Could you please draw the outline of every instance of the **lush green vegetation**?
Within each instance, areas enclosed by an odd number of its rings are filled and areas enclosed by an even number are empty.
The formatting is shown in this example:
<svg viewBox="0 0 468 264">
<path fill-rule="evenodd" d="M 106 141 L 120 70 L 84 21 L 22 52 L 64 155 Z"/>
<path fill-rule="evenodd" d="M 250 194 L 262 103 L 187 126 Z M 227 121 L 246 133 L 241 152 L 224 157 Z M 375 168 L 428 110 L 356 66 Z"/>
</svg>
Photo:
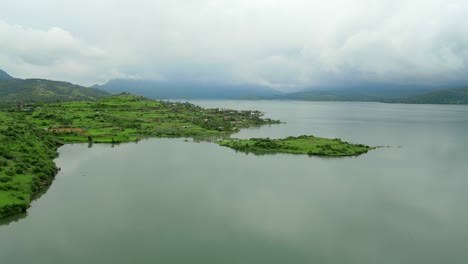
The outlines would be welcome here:
<svg viewBox="0 0 468 264">
<path fill-rule="evenodd" d="M 205 138 L 216 137 L 230 134 L 238 131 L 242 128 L 265 124 L 278 123 L 278 121 L 262 118 L 262 113 L 258 111 L 240 111 L 221 109 L 204 109 L 189 103 L 184 103 L 157 101 L 129 94 L 121 94 L 104 98 L 94 102 L 74 102 L 47 104 L 25 111 L 19 111 L 18 114 L 23 115 L 26 120 L 37 127 L 46 129 L 62 142 L 86 142 L 90 141 L 98 143 L 115 143 L 131 141 L 146 137 L 184 137 Z"/>
<path fill-rule="evenodd" d="M 0 104 L 19 104 L 40 103 L 57 102 L 80 101 L 84 101 L 95 100 L 109 95 L 108 93 L 97 89 L 84 87 L 66 82 L 55 81 L 39 79 L 26 79 L 26 80 L 10 78 L 6 78 L 4 79 L 0 79 Z"/>
<path fill-rule="evenodd" d="M 336 139 L 329 139 L 304 135 L 297 137 L 288 137 L 284 139 L 255 138 L 247 139 L 231 139 L 219 140 L 217 143 L 222 146 L 226 146 L 234 149 L 238 151 L 257 154 L 278 153 L 307 154 L 309 155 L 328 156 L 348 156 L 359 155 L 367 152 L 374 148 L 365 145 L 357 144 L 353 144 Z"/>
<path fill-rule="evenodd" d="M 0 218 L 25 211 L 28 207 L 33 195 L 38 192 L 41 188 L 50 184 L 57 171 L 53 158 L 57 156 L 56 149 L 59 144 L 50 133 L 36 127 L 28 122 L 22 117 L 12 113 L 0 112 Z"/>
</svg>

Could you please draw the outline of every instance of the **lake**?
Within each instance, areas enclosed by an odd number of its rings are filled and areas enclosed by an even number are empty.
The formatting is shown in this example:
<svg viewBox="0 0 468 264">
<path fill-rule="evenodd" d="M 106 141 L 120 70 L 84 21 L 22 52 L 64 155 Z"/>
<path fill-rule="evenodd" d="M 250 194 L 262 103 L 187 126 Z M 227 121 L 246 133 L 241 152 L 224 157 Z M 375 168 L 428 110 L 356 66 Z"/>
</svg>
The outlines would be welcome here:
<svg viewBox="0 0 468 264">
<path fill-rule="evenodd" d="M 240 101 L 192 101 L 200 106 L 241 109 L 259 109 L 268 117 L 281 120 L 286 123 L 243 130 L 232 136 L 241 138 L 260 137 L 274 138 L 309 134 L 376 146 L 386 146 L 357 157 L 327 158 L 283 154 L 263 155 L 245 154 L 210 143 L 179 139 L 151 139 L 114 146 L 78 144 L 61 146 L 56 163 L 61 169 L 50 188 L 33 203 L 27 214 L 4 220 L 0 224 L 0 263 L 228 263 L 360 263 L 387 264 L 416 263 L 468 263 L 468 106 L 430 105 L 409 105 L 351 102 Z"/>
</svg>

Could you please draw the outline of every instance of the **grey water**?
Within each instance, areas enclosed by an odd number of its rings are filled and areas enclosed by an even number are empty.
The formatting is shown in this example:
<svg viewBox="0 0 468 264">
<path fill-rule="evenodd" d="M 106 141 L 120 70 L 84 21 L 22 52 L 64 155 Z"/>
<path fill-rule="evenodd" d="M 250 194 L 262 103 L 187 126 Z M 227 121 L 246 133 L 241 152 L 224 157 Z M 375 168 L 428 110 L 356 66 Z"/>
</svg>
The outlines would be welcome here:
<svg viewBox="0 0 468 264">
<path fill-rule="evenodd" d="M 243 130 L 232 136 L 241 138 L 260 137 L 273 138 L 309 134 L 382 147 L 360 156 L 347 158 L 326 158 L 281 154 L 259 156 L 242 153 L 210 143 L 179 139 L 152 139 L 115 146 L 78 144 L 62 146 L 59 150 L 60 156 L 55 161 L 61 170 L 49 189 L 33 203 L 27 214 L 3 221 L 0 227 L 0 263 L 290 263 L 413 263 L 468 263 L 468 106 L 383 104 L 377 103 L 266 101 L 192 101 L 200 106 L 241 109 L 258 109 L 266 113 L 266 117 L 278 119 L 286 123 Z"/>
</svg>

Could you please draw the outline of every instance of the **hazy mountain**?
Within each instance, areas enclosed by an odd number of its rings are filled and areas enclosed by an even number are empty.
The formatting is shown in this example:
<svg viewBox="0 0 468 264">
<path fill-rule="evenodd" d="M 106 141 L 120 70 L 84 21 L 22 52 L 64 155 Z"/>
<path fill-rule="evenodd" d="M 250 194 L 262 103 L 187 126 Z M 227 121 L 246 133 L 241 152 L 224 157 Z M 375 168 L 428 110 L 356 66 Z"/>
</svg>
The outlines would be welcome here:
<svg viewBox="0 0 468 264">
<path fill-rule="evenodd" d="M 153 98 L 166 99 L 229 99 L 252 98 L 258 98 L 279 96 L 283 93 L 266 87 L 249 85 L 232 85 L 212 83 L 194 82 L 178 82 L 160 81 L 144 80 L 122 79 L 114 79 L 103 85 L 94 85 L 93 88 L 97 88 L 114 94 L 123 92 L 127 92 Z"/>
<path fill-rule="evenodd" d="M 358 86 L 347 88 L 322 88 L 306 89 L 298 92 L 288 93 L 283 93 L 267 87 L 248 85 L 231 85 L 211 83 L 193 82 L 186 82 L 182 81 L 176 82 L 144 80 L 122 79 L 114 79 L 103 85 L 95 85 L 94 87 L 115 94 L 123 92 L 127 92 L 153 98 L 162 99 L 271 99 L 317 101 L 364 101 L 387 102 L 416 103 L 456 103 L 461 104 L 466 103 L 466 88 L 462 89 L 450 89 L 440 90 L 436 87 L 426 86 L 376 85 Z"/>
<path fill-rule="evenodd" d="M 317 101 L 373 101 L 395 103 L 440 104 L 468 104 L 468 87 L 455 89 L 437 89 L 433 87 L 416 86 L 412 87 L 395 86 L 363 87 L 355 87 L 344 89 L 332 88 L 312 89 L 289 93 L 283 93 L 267 87 L 251 85 L 233 85 L 197 82 L 186 82 L 182 81 L 176 82 L 126 79 L 114 79 L 103 85 L 97 85 L 89 88 L 65 82 L 40 79 L 17 79 L 0 69 L 0 103 L 37 102 L 50 102 L 73 101 L 93 100 L 107 96 L 111 93 L 115 94 L 123 92 L 127 92 L 157 99 L 274 99 Z"/>
<path fill-rule="evenodd" d="M 0 79 L 0 103 L 4 104 L 7 103 L 53 102 L 76 101 L 95 100 L 109 95 L 107 92 L 93 88 L 84 87 L 66 82 L 40 79 L 17 79 L 10 76 L 2 70 L 0 73 L 3 76 L 9 76 L 9 78 Z"/>
<path fill-rule="evenodd" d="M 358 87 L 354 88 L 341 89 L 335 88 L 322 89 L 305 90 L 284 95 L 277 98 L 280 99 L 300 100 L 313 101 L 381 101 L 386 100 L 406 98 L 426 93 L 435 89 L 434 88 L 420 87 Z"/>
<path fill-rule="evenodd" d="M 400 100 L 388 100 L 388 102 L 399 103 L 422 104 L 468 104 L 468 87 L 461 88 L 445 89 L 430 92 Z"/>
<path fill-rule="evenodd" d="M 0 80 L 9 80 L 14 79 L 14 78 L 4 71 L 0 69 Z"/>
</svg>

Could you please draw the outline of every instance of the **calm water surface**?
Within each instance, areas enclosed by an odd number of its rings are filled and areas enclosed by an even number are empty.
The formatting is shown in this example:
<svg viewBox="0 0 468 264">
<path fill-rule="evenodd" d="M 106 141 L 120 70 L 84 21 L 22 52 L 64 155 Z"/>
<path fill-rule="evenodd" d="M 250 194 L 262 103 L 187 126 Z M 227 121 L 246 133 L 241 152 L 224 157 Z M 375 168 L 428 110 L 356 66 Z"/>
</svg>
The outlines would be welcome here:
<svg viewBox="0 0 468 264">
<path fill-rule="evenodd" d="M 282 154 L 257 156 L 241 153 L 209 143 L 186 142 L 182 139 L 153 139 L 111 147 L 107 145 L 68 145 L 59 149 L 60 157 L 55 161 L 62 169 L 47 192 L 34 202 L 26 215 L 3 221 L 0 227 L 0 263 L 300 263 L 413 263 L 468 263 L 468 106 L 405 105 L 370 103 L 266 101 L 193 101 L 201 106 L 243 109 L 258 109 L 287 123 L 240 131 L 235 137 L 282 137 L 306 134 L 336 138 L 358 143 L 389 146 L 353 158 L 323 158 Z"/>
</svg>

